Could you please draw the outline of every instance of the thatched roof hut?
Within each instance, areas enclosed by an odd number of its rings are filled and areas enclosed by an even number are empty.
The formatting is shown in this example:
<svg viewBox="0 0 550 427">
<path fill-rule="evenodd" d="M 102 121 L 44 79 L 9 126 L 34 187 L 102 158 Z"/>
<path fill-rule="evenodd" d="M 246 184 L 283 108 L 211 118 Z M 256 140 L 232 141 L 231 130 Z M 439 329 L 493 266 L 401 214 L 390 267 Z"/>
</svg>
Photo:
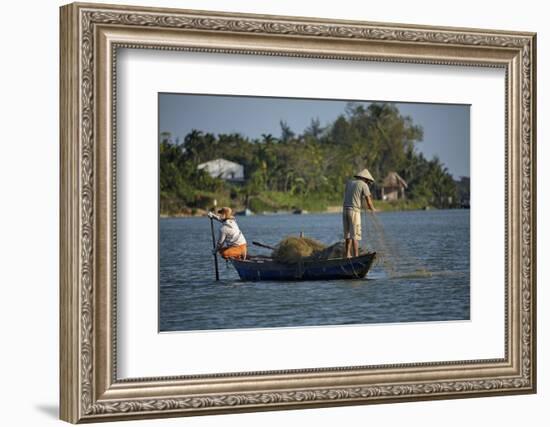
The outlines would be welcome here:
<svg viewBox="0 0 550 427">
<path fill-rule="evenodd" d="M 405 191 L 408 187 L 407 182 L 401 177 L 396 172 L 392 171 L 385 177 L 382 183 L 381 189 L 382 199 L 385 200 L 396 200 L 405 198 Z"/>
</svg>

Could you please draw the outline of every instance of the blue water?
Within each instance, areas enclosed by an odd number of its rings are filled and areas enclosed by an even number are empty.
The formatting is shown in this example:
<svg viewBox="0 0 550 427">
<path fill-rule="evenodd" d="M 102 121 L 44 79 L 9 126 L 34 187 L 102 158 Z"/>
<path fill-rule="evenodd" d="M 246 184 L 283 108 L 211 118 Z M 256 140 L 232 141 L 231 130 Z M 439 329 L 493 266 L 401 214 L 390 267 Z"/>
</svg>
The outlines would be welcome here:
<svg viewBox="0 0 550 427">
<path fill-rule="evenodd" d="M 173 218 L 160 220 L 160 331 L 177 331 L 375 323 L 466 320 L 470 318 L 470 231 L 468 210 L 433 210 L 379 213 L 377 217 L 383 227 L 385 239 L 380 241 L 371 221 L 363 217 L 366 228 L 362 241 L 369 249 L 381 252 L 386 264 L 379 262 L 371 270 L 366 279 L 312 282 L 242 282 L 231 265 L 219 259 L 221 281 L 215 281 L 210 224 L 208 218 Z M 240 216 L 237 220 L 249 243 L 254 240 L 273 245 L 286 235 L 297 235 L 302 232 L 329 245 L 343 238 L 341 214 Z M 250 253 L 269 255 L 269 250 L 249 246 Z M 393 266 L 394 270 L 388 270 L 388 265 Z"/>
</svg>

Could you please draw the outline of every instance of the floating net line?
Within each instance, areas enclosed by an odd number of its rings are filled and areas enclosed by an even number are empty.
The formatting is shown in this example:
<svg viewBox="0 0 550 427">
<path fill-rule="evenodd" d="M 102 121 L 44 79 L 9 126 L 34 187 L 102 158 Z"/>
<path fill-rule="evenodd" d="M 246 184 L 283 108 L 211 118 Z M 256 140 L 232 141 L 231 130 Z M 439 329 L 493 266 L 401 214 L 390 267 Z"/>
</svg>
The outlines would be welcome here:
<svg viewBox="0 0 550 427">
<path fill-rule="evenodd" d="M 390 278 L 405 277 L 431 277 L 432 273 L 418 258 L 411 255 L 404 246 L 397 243 L 394 239 L 390 238 L 384 229 L 383 224 L 374 212 L 369 211 L 368 214 L 365 210 L 365 224 L 367 231 L 367 236 L 373 243 L 372 247 L 376 249 L 377 255 L 377 262 L 383 269 Z"/>
</svg>

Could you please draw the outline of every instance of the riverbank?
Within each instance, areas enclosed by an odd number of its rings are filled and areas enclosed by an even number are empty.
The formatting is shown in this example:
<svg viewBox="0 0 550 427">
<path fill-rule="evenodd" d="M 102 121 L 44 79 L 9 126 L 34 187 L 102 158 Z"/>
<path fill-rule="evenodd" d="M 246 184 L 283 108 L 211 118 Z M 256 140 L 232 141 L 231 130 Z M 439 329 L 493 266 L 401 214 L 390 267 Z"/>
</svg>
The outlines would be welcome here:
<svg viewBox="0 0 550 427">
<path fill-rule="evenodd" d="M 426 210 L 437 209 L 430 206 L 423 202 L 417 201 L 408 200 L 392 201 L 386 201 L 374 200 L 373 203 L 377 212 L 384 212 L 405 211 L 422 210 Z M 323 212 L 330 213 L 340 213 L 344 210 L 341 205 L 336 205 L 334 206 L 330 206 Z"/>
<path fill-rule="evenodd" d="M 160 218 L 171 218 L 192 217 L 201 217 L 206 216 L 208 211 L 203 209 L 197 208 L 185 208 L 180 211 L 181 212 L 173 213 L 161 212 L 160 214 Z"/>
<path fill-rule="evenodd" d="M 379 212 L 387 212 L 408 211 L 423 210 L 425 211 L 438 209 L 429 205 L 422 201 L 407 200 L 391 201 L 374 200 L 375 209 Z M 309 210 L 303 209 L 266 209 L 259 211 L 251 211 L 253 215 L 260 215 L 303 214 L 342 213 L 342 205 L 331 205 L 321 209 L 313 209 Z M 169 213 L 161 212 L 160 217 L 165 218 L 198 217 L 202 217 L 207 215 L 207 210 L 198 208 L 186 208 L 178 213 Z M 234 211 L 238 214 L 238 212 L 244 211 L 244 207 L 233 207 Z"/>
</svg>

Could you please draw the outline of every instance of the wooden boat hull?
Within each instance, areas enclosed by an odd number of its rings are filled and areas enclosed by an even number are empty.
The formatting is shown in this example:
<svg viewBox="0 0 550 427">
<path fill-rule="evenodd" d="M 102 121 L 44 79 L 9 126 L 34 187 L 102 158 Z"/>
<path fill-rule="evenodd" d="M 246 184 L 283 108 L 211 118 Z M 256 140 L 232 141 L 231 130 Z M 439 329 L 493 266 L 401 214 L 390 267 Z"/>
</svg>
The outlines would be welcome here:
<svg viewBox="0 0 550 427">
<path fill-rule="evenodd" d="M 360 256 L 347 259 L 342 258 L 325 260 L 308 261 L 292 264 L 287 264 L 279 263 L 269 258 L 253 258 L 245 260 L 231 260 L 241 279 L 245 281 L 293 281 L 318 280 L 360 279 L 365 277 L 369 270 L 376 256 L 376 252 L 371 252 Z"/>
</svg>

